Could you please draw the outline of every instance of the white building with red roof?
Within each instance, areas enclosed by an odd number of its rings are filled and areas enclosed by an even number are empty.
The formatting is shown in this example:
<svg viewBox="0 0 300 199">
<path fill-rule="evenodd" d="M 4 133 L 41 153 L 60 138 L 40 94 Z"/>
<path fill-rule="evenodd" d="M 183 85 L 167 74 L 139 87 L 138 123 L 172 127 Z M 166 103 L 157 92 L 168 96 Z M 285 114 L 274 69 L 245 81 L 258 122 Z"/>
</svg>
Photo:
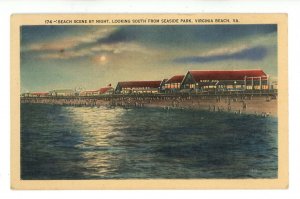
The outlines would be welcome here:
<svg viewBox="0 0 300 199">
<path fill-rule="evenodd" d="M 165 82 L 165 92 L 168 93 L 178 92 L 180 90 L 181 86 L 181 84 L 185 76 L 183 75 L 176 75 L 172 77 Z"/>
<path fill-rule="evenodd" d="M 160 90 L 164 81 L 160 81 L 162 80 L 158 81 L 130 81 L 118 82 L 115 92 L 118 93 L 126 94 L 133 93 L 158 93 Z"/>
<path fill-rule="evenodd" d="M 264 71 L 260 69 L 254 70 L 226 70 L 206 71 L 202 70 L 192 71 L 188 71 L 183 80 L 181 84 L 181 89 L 188 89 L 198 91 L 233 91 L 256 90 L 269 90 L 269 77 Z"/>
<path fill-rule="evenodd" d="M 30 97 L 45 97 L 49 96 L 49 92 L 30 92 L 28 93 L 27 93 L 23 96 Z"/>
<path fill-rule="evenodd" d="M 111 85 L 110 83 L 108 86 L 100 88 L 101 89 L 91 90 L 87 90 L 80 92 L 80 96 L 93 96 L 104 95 L 113 94 L 114 90 L 114 89 Z"/>
</svg>

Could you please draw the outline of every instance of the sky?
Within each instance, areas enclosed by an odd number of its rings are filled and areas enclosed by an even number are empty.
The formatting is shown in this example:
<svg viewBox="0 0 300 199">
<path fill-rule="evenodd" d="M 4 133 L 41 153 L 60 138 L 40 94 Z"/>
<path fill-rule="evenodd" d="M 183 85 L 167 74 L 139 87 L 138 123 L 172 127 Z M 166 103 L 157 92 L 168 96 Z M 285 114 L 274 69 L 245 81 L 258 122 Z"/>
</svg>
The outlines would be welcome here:
<svg viewBox="0 0 300 199">
<path fill-rule="evenodd" d="M 21 92 L 48 91 L 55 89 L 84 89 L 89 90 L 98 89 L 111 83 L 114 88 L 119 81 L 157 80 L 168 79 L 175 75 L 184 75 L 189 70 L 222 70 L 263 69 L 273 80 L 277 80 L 277 26 L 272 24 L 262 25 L 157 25 L 103 26 L 72 26 L 21 26 Z"/>
</svg>

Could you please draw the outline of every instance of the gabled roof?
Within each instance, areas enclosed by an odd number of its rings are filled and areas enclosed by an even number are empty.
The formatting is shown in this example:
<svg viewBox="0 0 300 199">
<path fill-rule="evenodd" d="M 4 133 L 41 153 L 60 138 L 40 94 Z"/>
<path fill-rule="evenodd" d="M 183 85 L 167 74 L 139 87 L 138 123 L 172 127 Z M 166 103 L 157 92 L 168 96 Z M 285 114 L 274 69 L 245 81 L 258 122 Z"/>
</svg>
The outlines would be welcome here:
<svg viewBox="0 0 300 199">
<path fill-rule="evenodd" d="M 159 88 L 162 81 L 127 81 L 125 82 L 120 82 L 119 81 L 118 86 L 125 88 L 123 87 L 128 88 L 142 87 Z"/>
<path fill-rule="evenodd" d="M 106 87 L 104 87 L 99 89 L 100 94 L 106 93 L 108 91 L 112 89 L 114 89 L 110 86 Z"/>
<path fill-rule="evenodd" d="M 184 75 L 176 75 L 172 77 L 165 82 L 167 83 L 181 83 L 184 77 Z"/>
<path fill-rule="evenodd" d="M 104 87 L 96 90 L 86 90 L 81 92 L 84 93 L 95 93 L 99 92 L 100 94 L 105 93 L 109 90 L 114 88 L 110 87 L 112 86 L 106 86 L 108 87 Z"/>
<path fill-rule="evenodd" d="M 188 73 L 190 73 L 195 81 L 198 82 L 201 80 L 244 80 L 245 77 L 262 77 L 266 76 L 266 75 L 263 70 L 259 69 L 255 70 L 228 70 L 208 71 L 188 71 Z"/>
<path fill-rule="evenodd" d="M 32 92 L 29 94 L 36 95 L 48 95 L 50 93 L 46 92 Z"/>
</svg>

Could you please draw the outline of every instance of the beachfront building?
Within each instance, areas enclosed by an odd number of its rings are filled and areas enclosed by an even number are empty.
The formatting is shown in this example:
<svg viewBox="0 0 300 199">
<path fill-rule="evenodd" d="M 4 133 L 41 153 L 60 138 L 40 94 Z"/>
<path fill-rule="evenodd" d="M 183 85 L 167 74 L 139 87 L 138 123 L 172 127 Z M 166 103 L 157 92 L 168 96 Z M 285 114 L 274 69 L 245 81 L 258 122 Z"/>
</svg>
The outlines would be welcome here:
<svg viewBox="0 0 300 199">
<path fill-rule="evenodd" d="M 165 82 L 163 81 L 125 81 L 123 82 L 118 82 L 115 92 L 117 94 L 123 94 L 140 93 L 156 93 L 160 92 L 162 85 Z"/>
<path fill-rule="evenodd" d="M 100 95 L 109 95 L 114 93 L 114 89 L 113 86 L 112 88 L 110 84 L 109 86 L 101 88 L 100 89 L 99 91 Z"/>
<path fill-rule="evenodd" d="M 54 96 L 76 96 L 77 94 L 74 90 L 70 89 L 59 89 L 57 90 L 53 90 L 49 92 L 49 95 Z"/>
<path fill-rule="evenodd" d="M 29 92 L 22 94 L 22 97 L 46 97 L 50 94 L 47 92 Z"/>
<path fill-rule="evenodd" d="M 86 91 L 82 91 L 78 94 L 81 96 L 95 96 L 99 95 L 99 90 L 84 90 Z"/>
<path fill-rule="evenodd" d="M 269 89 L 277 91 L 278 87 L 278 82 L 277 81 L 273 81 L 270 86 L 271 88 Z"/>
<path fill-rule="evenodd" d="M 80 92 L 80 94 L 78 95 L 83 96 L 91 96 L 106 95 L 113 94 L 114 90 L 112 86 L 111 88 L 111 85 L 108 85 L 108 86 L 95 90 L 88 90 Z"/>
<path fill-rule="evenodd" d="M 185 76 L 183 75 L 176 75 L 172 77 L 165 82 L 165 92 L 168 93 L 175 93 L 180 91 L 181 84 L 183 79 L 184 79 Z"/>
<path fill-rule="evenodd" d="M 188 71 L 183 80 L 181 86 L 182 91 L 196 92 L 219 91 L 234 91 L 257 90 L 269 90 L 269 76 L 265 74 L 264 70 L 257 69 L 259 70 L 229 70 L 207 71 L 201 71 L 203 70 L 195 71 Z"/>
</svg>

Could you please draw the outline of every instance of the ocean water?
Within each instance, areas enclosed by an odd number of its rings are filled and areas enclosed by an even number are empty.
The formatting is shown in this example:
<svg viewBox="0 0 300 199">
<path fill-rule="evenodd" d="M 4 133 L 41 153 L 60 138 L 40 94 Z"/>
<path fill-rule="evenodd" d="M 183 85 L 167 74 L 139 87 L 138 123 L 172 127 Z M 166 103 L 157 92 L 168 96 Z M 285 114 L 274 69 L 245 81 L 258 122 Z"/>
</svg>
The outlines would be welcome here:
<svg viewBox="0 0 300 199">
<path fill-rule="evenodd" d="M 166 110 L 158 108 L 138 108 L 134 109 L 112 108 L 74 107 L 31 104 L 21 104 L 21 179 L 141 179 L 233 179 L 256 178 L 277 178 L 278 161 L 277 152 L 277 118 L 271 117 L 266 118 L 247 115 L 237 115 L 229 113 L 217 113 L 205 111 L 181 110 Z"/>
</svg>

